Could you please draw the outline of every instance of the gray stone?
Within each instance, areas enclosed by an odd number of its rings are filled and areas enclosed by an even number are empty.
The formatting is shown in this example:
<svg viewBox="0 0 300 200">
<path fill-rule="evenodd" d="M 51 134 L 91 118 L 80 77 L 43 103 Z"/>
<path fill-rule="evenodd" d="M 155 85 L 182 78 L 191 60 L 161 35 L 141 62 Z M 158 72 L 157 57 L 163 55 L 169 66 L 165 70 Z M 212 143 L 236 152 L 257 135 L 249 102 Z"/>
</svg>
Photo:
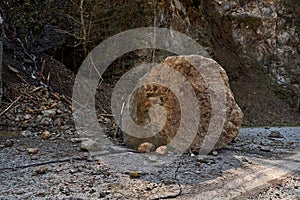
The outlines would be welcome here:
<svg viewBox="0 0 300 200">
<path fill-rule="evenodd" d="M 299 30 L 299 24 L 295 23 L 298 9 L 300 4 L 296 1 L 288 2 L 284 0 L 272 1 L 263 0 L 261 1 L 235 1 L 219 0 L 220 5 L 216 7 L 221 16 L 225 16 L 230 19 L 231 34 L 235 44 L 239 45 L 239 57 L 244 58 L 243 62 L 258 66 L 267 73 L 274 82 L 280 85 L 281 91 L 289 90 L 288 94 L 294 94 L 286 97 L 293 103 L 296 108 L 297 104 L 297 97 L 300 98 L 296 85 L 290 84 L 290 82 L 298 82 L 299 78 Z"/>
<path fill-rule="evenodd" d="M 99 142 L 95 141 L 91 139 L 87 139 L 87 140 L 82 141 L 81 146 L 81 150 L 85 151 L 89 151 L 90 153 L 100 151 L 102 148 Z"/>
<path fill-rule="evenodd" d="M 28 130 L 25 130 L 21 132 L 21 135 L 25 137 L 29 137 L 33 135 L 33 133 L 32 132 Z"/>
<path fill-rule="evenodd" d="M 50 118 L 51 118 L 55 117 L 56 113 L 56 109 L 48 109 L 50 110 L 46 110 L 42 111 L 42 114 L 47 117 Z"/>
<path fill-rule="evenodd" d="M 55 125 L 53 126 L 57 126 L 60 127 L 62 124 L 62 120 L 63 122 L 62 118 L 58 118 L 56 119 L 55 119 L 53 123 Z"/>
<path fill-rule="evenodd" d="M 26 114 L 24 117 L 25 120 L 28 120 L 32 118 L 33 117 L 29 114 Z"/>
<path fill-rule="evenodd" d="M 268 137 L 273 138 L 283 138 L 282 134 L 278 131 L 271 131 L 271 132 L 268 136 Z"/>
<path fill-rule="evenodd" d="M 53 120 L 50 118 L 46 118 L 48 117 L 44 118 L 40 121 L 41 126 L 42 125 L 48 126 L 52 124 L 53 124 Z"/>
<path fill-rule="evenodd" d="M 212 151 L 212 155 L 215 156 L 219 155 L 218 154 L 218 152 L 216 151 Z"/>
</svg>

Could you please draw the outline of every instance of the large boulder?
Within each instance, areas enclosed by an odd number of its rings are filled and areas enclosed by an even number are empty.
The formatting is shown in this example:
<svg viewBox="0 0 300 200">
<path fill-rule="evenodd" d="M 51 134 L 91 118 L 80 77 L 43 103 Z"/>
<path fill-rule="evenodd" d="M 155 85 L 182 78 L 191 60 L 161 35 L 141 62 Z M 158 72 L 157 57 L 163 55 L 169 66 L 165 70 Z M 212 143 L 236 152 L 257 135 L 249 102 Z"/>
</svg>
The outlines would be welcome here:
<svg viewBox="0 0 300 200">
<path fill-rule="evenodd" d="M 132 94 L 129 102 L 130 106 L 130 116 L 135 123 L 140 126 L 153 133 L 147 134 L 144 137 L 138 133 L 139 129 L 126 128 L 134 133 L 124 133 L 124 140 L 127 145 L 136 149 L 141 144 L 148 141 L 158 147 L 164 145 L 181 150 L 190 150 L 198 154 L 202 147 L 209 150 L 222 148 L 234 139 L 238 133 L 242 122 L 243 114 L 236 102 L 229 86 L 228 78 L 224 69 L 216 62 L 212 59 L 196 55 L 190 56 L 176 56 L 168 57 L 158 65 L 154 67 L 143 77 L 139 81 L 135 90 Z M 204 139 L 207 147 L 204 147 Z M 152 124 L 150 128 L 148 124 Z"/>
</svg>

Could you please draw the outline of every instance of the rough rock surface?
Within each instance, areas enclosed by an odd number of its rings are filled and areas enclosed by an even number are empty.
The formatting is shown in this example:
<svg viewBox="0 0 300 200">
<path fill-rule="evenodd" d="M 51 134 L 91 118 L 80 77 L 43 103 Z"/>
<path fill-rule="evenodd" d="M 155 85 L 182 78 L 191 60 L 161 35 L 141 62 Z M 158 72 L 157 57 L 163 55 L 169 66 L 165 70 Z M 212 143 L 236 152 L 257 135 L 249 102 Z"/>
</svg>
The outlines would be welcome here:
<svg viewBox="0 0 300 200">
<path fill-rule="evenodd" d="M 299 109 L 300 93 L 299 72 L 300 68 L 299 51 L 299 23 L 300 5 L 299 1 L 285 1 L 281 0 L 277 1 L 248 1 L 244 2 L 234 1 L 227 1 L 221 0 L 216 8 L 223 17 L 231 19 L 231 30 L 234 42 L 238 45 L 240 50 L 239 57 L 244 59 L 244 62 L 250 65 L 255 65 L 261 69 L 280 85 L 282 86 L 282 90 L 290 91 L 294 106 L 296 102 Z"/>
<path fill-rule="evenodd" d="M 191 56 L 179 56 L 169 57 L 161 63 L 163 67 L 156 73 L 153 71 L 157 70 L 158 65 L 150 70 L 146 77 L 152 80 L 169 81 L 174 85 L 181 85 L 180 80 L 172 73 L 168 77 L 164 77 L 164 69 L 174 69 L 179 72 L 191 86 L 197 100 L 198 107 L 193 110 L 189 110 L 188 113 L 195 112 L 199 109 L 197 115 L 200 119 L 190 119 L 182 117 L 186 104 L 191 104 L 193 100 L 190 95 L 191 91 L 185 91 L 184 87 L 180 86 L 178 90 L 178 95 L 176 95 L 170 89 L 159 84 L 146 85 L 144 81 L 142 86 L 139 90 L 135 90 L 131 98 L 132 109 L 131 116 L 135 123 L 143 127 L 147 126 L 150 122 L 161 127 L 160 131 L 150 137 L 144 138 L 131 136 L 133 134 L 124 134 L 124 140 L 127 145 L 136 148 L 141 144 L 145 142 L 152 142 L 156 147 L 169 144 L 178 132 L 180 128 L 182 119 L 184 124 L 191 122 L 197 125 L 195 137 L 191 135 L 192 128 L 187 125 L 183 136 L 180 142 L 184 144 L 188 140 L 192 139 L 190 147 L 193 152 L 198 153 L 205 137 L 207 135 L 209 126 L 212 118 L 212 105 L 210 91 L 211 89 L 205 81 L 202 74 L 191 64 L 195 62 L 205 68 L 210 68 L 216 70 L 219 74 L 222 80 L 222 86 L 226 91 L 226 101 L 224 101 L 226 108 L 225 121 L 222 132 L 213 148 L 217 149 L 223 147 L 235 138 L 240 128 L 242 122 L 243 114 L 234 99 L 234 97 L 229 87 L 228 78 L 224 69 L 212 59 L 196 55 Z M 161 108 L 157 109 L 151 109 L 154 105 L 164 107 L 166 117 L 162 117 Z M 183 96 L 189 96 L 182 101 Z"/>
<path fill-rule="evenodd" d="M 299 52 L 300 2 L 296 0 L 287 1 L 283 0 L 273 1 L 266 0 L 258 1 L 219 0 L 209 1 L 200 1 L 172 0 L 159 9 L 157 13 L 157 24 L 166 26 L 184 33 L 196 39 L 199 43 L 205 47 L 212 57 L 215 60 L 225 69 L 230 79 L 231 87 L 236 99 L 244 113 L 244 124 L 249 125 L 280 124 L 285 122 L 278 123 L 276 119 L 268 120 L 268 116 L 262 116 L 261 113 L 273 110 L 274 116 L 281 115 L 286 111 L 280 109 L 286 107 L 292 107 L 295 111 L 300 109 L 300 97 Z M 264 123 L 257 123 L 256 118 L 260 120 L 264 117 Z M 281 99 L 287 103 L 281 106 L 276 102 L 281 102 Z M 252 99 L 251 104 L 244 99 Z M 286 124 L 294 120 L 289 118 Z M 273 104 L 274 108 L 266 108 Z"/>
<path fill-rule="evenodd" d="M 154 145 L 148 142 L 142 144 L 138 147 L 138 151 L 141 153 L 148 153 L 152 151 L 150 150 L 153 150 Z"/>
</svg>

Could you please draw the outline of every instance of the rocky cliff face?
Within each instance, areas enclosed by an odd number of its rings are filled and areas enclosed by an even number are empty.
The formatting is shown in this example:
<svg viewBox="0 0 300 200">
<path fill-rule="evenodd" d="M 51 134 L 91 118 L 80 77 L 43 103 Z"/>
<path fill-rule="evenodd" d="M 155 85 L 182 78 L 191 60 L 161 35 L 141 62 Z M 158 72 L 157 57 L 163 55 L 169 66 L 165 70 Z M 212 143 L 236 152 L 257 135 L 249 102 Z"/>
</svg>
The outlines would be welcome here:
<svg viewBox="0 0 300 200">
<path fill-rule="evenodd" d="M 299 27 L 300 1 L 247 1 L 243 2 L 235 1 L 218 1 L 217 9 L 220 14 L 232 20 L 232 35 L 235 42 L 239 47 L 239 57 L 243 59 L 246 65 L 252 65 L 261 69 L 274 81 L 281 86 L 280 88 L 293 95 L 294 99 L 289 99 L 294 102 L 294 104 L 298 103 L 299 108 L 300 86 L 300 67 L 299 52 L 300 48 L 299 41 Z"/>
<path fill-rule="evenodd" d="M 300 94 L 300 70 L 299 53 L 300 47 L 299 43 L 300 17 L 300 1 L 294 0 L 287 1 L 285 0 L 266 0 L 230 1 L 226 0 L 204 1 L 173 0 L 161 7 L 157 17 L 159 25 L 169 22 L 168 26 L 176 30 L 184 32 L 197 39 L 202 45 L 207 47 L 212 56 L 227 70 L 231 79 L 234 79 L 242 74 L 243 75 L 251 74 L 255 70 L 263 71 L 265 75 L 273 81 L 270 85 L 275 85 L 275 91 L 286 98 L 292 106 L 299 108 Z"/>
<path fill-rule="evenodd" d="M 300 96 L 299 41 L 300 19 L 300 0 L 294 0 L 231 0 L 212 0 L 208 1 L 198 0 L 142 0 L 126 1 L 122 0 L 110 1 L 104 1 L 84 0 L 83 17 L 88 32 L 87 47 L 89 51 L 105 39 L 123 31 L 136 28 L 153 26 L 173 29 L 186 34 L 199 42 L 209 52 L 210 56 L 220 64 L 227 72 L 232 90 L 238 103 L 245 114 L 244 118 L 247 125 L 258 124 L 281 124 L 283 117 L 285 122 L 294 124 L 300 113 L 296 113 L 295 108 L 299 110 Z M 22 41 L 26 51 L 35 55 L 45 53 L 64 63 L 69 68 L 75 71 L 84 58 L 81 20 L 80 9 L 78 9 L 78 1 L 62 2 L 58 0 L 48 1 L 36 0 L 21 4 L 16 0 L 3 2 L 3 7 L 6 12 L 5 27 L 6 37 L 11 32 Z M 135 61 L 152 61 L 152 53 L 141 51 L 120 58 L 115 64 L 120 66 L 121 72 L 124 67 L 131 67 Z M 4 47 L 7 53 L 5 57 L 16 52 L 12 47 L 10 53 L 4 40 Z M 156 57 L 158 62 L 164 59 L 166 55 L 161 55 L 156 50 Z M 108 77 L 112 77 L 113 72 L 109 72 Z M 253 118 L 256 122 L 250 123 Z M 20 45 L 21 51 L 25 50 Z M 256 118 L 257 114 L 262 118 Z"/>
</svg>

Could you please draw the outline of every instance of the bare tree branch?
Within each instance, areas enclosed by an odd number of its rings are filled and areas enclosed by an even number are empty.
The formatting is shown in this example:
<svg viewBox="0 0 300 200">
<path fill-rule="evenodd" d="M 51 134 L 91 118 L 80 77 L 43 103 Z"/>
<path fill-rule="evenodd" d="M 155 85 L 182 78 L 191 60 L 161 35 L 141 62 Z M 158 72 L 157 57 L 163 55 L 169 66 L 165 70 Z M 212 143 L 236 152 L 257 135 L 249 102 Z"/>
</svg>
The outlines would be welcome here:
<svg viewBox="0 0 300 200">
<path fill-rule="evenodd" d="M 84 58 L 87 54 L 87 35 L 85 23 L 84 14 L 84 7 L 83 9 L 84 4 L 84 0 L 81 0 L 80 3 L 80 16 L 82 31 L 82 38 L 83 50 Z"/>
</svg>

